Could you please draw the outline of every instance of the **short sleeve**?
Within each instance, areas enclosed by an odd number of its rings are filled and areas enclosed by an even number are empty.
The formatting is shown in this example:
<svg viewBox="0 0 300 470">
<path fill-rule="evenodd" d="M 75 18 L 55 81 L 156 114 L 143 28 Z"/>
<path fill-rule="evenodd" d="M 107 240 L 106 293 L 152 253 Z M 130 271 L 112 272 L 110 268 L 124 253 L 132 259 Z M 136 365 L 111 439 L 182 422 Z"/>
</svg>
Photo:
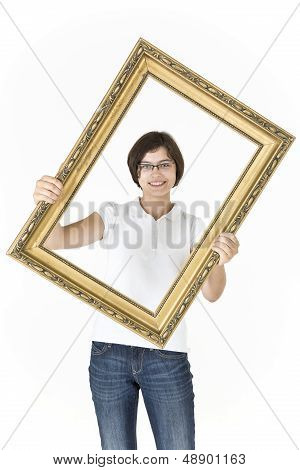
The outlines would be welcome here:
<svg viewBox="0 0 300 470">
<path fill-rule="evenodd" d="M 202 235 L 203 235 L 205 227 L 204 221 L 200 218 L 195 216 L 193 216 L 191 229 L 190 250 L 192 251 L 194 247 L 200 240 Z"/>
<path fill-rule="evenodd" d="M 113 243 L 113 236 L 116 223 L 118 214 L 118 209 L 117 204 L 111 201 L 103 202 L 98 210 L 98 212 L 102 219 L 104 224 L 104 228 L 103 237 L 99 242 L 101 247 L 108 247 L 109 244 Z"/>
</svg>

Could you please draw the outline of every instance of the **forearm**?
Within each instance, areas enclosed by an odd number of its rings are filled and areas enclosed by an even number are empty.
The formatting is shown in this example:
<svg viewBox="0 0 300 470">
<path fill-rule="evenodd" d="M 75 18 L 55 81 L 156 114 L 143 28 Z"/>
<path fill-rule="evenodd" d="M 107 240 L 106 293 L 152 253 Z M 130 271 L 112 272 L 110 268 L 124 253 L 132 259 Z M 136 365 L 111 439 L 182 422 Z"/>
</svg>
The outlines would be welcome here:
<svg viewBox="0 0 300 470">
<path fill-rule="evenodd" d="M 62 247 L 63 232 L 63 228 L 60 224 L 59 221 L 55 226 L 46 240 L 44 244 L 44 247 L 51 250 L 52 249 L 58 249 Z"/>
<path fill-rule="evenodd" d="M 87 217 L 71 224 L 62 226 L 58 223 L 54 228 L 45 243 L 44 246 L 49 249 L 73 249 L 88 245 L 95 242 L 103 237 L 104 228 L 104 224 L 99 214 L 94 212 Z"/>
<path fill-rule="evenodd" d="M 222 294 L 224 290 L 226 283 L 226 274 L 225 270 L 224 265 L 217 265 L 213 269 L 204 283 L 202 287 L 202 292 L 205 298 L 211 302 L 216 301 Z"/>
</svg>

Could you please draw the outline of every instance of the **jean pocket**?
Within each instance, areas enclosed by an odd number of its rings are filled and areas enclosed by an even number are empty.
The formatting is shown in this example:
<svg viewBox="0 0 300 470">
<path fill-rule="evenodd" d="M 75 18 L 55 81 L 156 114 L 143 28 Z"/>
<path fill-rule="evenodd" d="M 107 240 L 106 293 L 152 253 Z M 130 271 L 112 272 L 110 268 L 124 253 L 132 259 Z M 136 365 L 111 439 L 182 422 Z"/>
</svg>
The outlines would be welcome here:
<svg viewBox="0 0 300 470">
<path fill-rule="evenodd" d="M 91 352 L 92 355 L 100 355 L 104 353 L 110 348 L 112 344 L 110 343 L 94 341 L 92 341 L 92 345 Z"/>
<path fill-rule="evenodd" d="M 168 350 L 154 349 L 155 353 L 159 355 L 161 357 L 168 359 L 176 359 L 185 358 L 187 357 L 187 353 L 185 352 L 181 352 Z"/>
</svg>

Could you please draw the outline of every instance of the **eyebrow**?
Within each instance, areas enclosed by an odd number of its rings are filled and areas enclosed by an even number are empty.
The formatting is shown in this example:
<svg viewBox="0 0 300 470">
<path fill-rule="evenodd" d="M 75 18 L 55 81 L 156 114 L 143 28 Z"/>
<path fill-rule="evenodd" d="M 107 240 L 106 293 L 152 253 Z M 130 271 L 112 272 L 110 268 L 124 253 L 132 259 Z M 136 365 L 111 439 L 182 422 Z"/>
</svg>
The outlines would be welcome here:
<svg viewBox="0 0 300 470">
<path fill-rule="evenodd" d="M 160 164 L 158 163 L 173 161 L 170 159 L 166 159 L 162 160 L 156 163 Z M 139 163 L 144 164 L 144 163 L 151 164 L 155 164 L 154 162 L 142 161 Z"/>
</svg>

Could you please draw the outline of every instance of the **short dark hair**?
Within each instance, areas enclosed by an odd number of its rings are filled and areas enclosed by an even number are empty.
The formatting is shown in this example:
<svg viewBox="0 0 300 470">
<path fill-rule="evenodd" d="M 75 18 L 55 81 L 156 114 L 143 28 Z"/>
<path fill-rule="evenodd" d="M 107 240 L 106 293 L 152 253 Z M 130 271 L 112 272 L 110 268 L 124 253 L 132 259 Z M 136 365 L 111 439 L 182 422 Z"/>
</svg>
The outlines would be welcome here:
<svg viewBox="0 0 300 470">
<path fill-rule="evenodd" d="M 141 136 L 135 143 L 129 152 L 127 162 L 133 180 L 137 185 L 140 188 L 138 180 L 138 165 L 141 161 L 147 152 L 155 151 L 157 149 L 162 146 L 166 149 L 169 157 L 175 161 L 176 167 L 176 180 L 174 186 L 177 186 L 184 172 L 184 162 L 182 154 L 178 146 L 172 136 L 166 132 L 152 131 Z"/>
</svg>

